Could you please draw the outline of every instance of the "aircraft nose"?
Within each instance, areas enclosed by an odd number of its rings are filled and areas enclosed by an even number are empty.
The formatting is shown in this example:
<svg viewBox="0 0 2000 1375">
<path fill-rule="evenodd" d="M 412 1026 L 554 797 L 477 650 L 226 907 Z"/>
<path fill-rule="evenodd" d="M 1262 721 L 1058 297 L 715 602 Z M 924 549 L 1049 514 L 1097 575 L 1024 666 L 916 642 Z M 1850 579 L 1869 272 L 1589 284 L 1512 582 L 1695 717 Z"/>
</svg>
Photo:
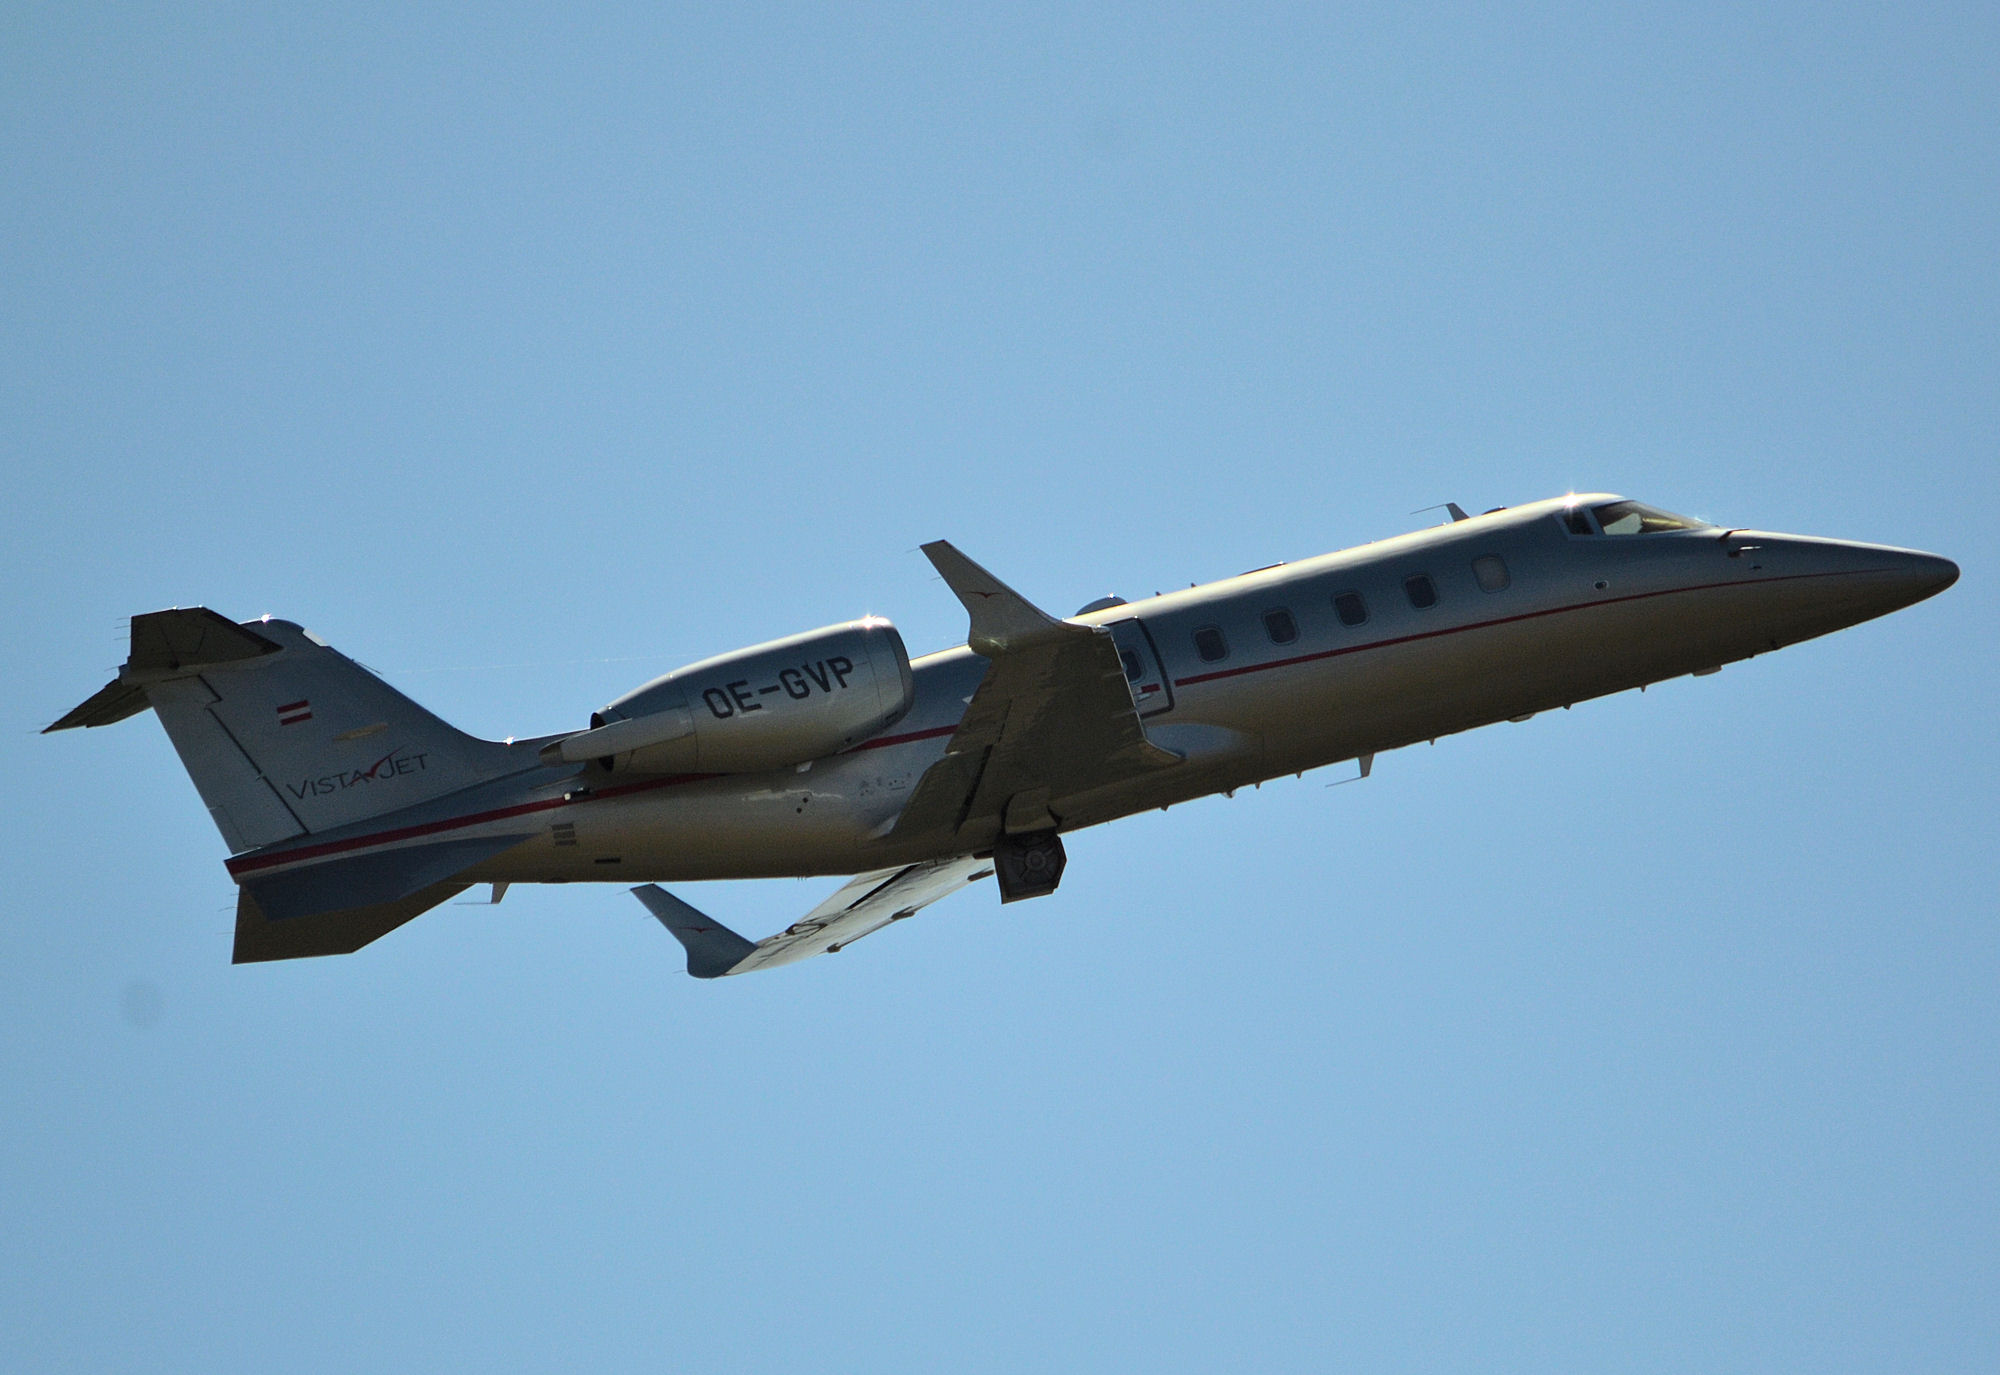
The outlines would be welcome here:
<svg viewBox="0 0 2000 1375">
<path fill-rule="evenodd" d="M 1939 556 L 1907 550 L 1907 562 L 1900 575 L 1913 602 L 1936 594 L 1948 588 L 1958 580 L 1960 571 L 1955 562 Z"/>
<path fill-rule="evenodd" d="M 1884 545 L 1817 538 L 1791 536 L 1771 538 L 1764 544 L 1766 566 L 1776 566 L 1806 576 L 1800 594 L 1823 611 L 1844 616 L 1850 624 L 1901 609 L 1945 590 L 1957 580 L 1960 571 L 1953 561 L 1927 552 Z"/>
<path fill-rule="evenodd" d="M 1877 577 L 1878 594 L 1893 600 L 1898 608 L 1926 599 L 1946 589 L 1958 579 L 1959 569 L 1952 560 L 1920 551 L 1885 547 L 1860 546 L 1868 552 L 1862 558 L 1872 557 L 1883 570 Z"/>
</svg>

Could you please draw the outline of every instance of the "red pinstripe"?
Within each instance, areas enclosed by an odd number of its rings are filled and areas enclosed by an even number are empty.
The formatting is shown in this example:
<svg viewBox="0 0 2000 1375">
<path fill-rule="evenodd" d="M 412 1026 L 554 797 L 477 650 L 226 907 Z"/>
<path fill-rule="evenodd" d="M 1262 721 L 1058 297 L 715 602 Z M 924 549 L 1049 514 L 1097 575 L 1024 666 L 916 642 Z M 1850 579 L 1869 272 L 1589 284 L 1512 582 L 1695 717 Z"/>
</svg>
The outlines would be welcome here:
<svg viewBox="0 0 2000 1375">
<path fill-rule="evenodd" d="M 558 797 L 388 830 L 367 835 L 229 860 L 226 867 L 234 877 L 273 867 L 600 800 L 636 794 L 726 776 L 712 773 L 691 773 L 653 778 L 597 789 L 582 797 Z M 1726 583 L 1702 584 L 1610 598 L 1385 639 L 1176 679 L 1173 686 L 1182 687 L 1323 660 L 1365 651 L 1609 605 L 1714 589 L 1890 571 L 1886 569 L 1864 569 L 1746 579 Z M 950 736 L 958 728 L 955 724 L 873 739 L 853 747 L 852 753 Z"/>
</svg>

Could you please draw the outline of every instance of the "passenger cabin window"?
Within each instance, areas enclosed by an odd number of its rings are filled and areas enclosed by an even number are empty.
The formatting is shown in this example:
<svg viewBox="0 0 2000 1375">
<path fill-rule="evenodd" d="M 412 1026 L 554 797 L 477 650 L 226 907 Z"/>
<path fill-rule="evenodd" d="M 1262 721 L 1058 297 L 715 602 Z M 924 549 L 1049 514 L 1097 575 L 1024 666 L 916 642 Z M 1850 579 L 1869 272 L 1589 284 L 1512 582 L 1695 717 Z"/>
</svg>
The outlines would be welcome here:
<svg viewBox="0 0 2000 1375">
<path fill-rule="evenodd" d="M 1206 626 L 1196 630 L 1193 635 L 1193 642 L 1201 659 L 1206 662 L 1215 662 L 1224 659 L 1228 653 L 1226 641 L 1220 628 L 1213 626 Z"/>
<path fill-rule="evenodd" d="M 1510 585 L 1510 575 L 1504 562 L 1498 555 L 1487 555 L 1474 559 L 1471 565 L 1478 585 L 1485 592 L 1492 593 L 1504 590 Z"/>
<path fill-rule="evenodd" d="M 1619 501 L 1594 507 L 1594 513 L 1604 534 L 1609 535 L 1647 534 L 1710 528 L 1705 522 L 1650 507 L 1634 501 Z"/>
<path fill-rule="evenodd" d="M 1427 609 L 1436 605 L 1439 597 L 1430 576 L 1423 574 L 1418 574 L 1407 578 L 1404 584 L 1407 595 L 1412 606 L 1418 609 Z"/>
<path fill-rule="evenodd" d="M 1344 592 L 1333 597 L 1333 605 L 1337 615 L 1342 624 L 1349 627 L 1355 627 L 1364 624 L 1369 617 L 1362 596 L 1357 592 Z"/>
<path fill-rule="evenodd" d="M 1143 671 L 1141 662 L 1136 653 L 1130 650 L 1120 650 L 1120 656 L 1126 678 L 1130 682 L 1137 682 Z"/>
<path fill-rule="evenodd" d="M 1298 629 L 1292 614 L 1287 610 L 1281 608 L 1267 611 L 1263 619 L 1268 636 L 1274 644 L 1282 645 L 1291 643 L 1298 638 Z"/>
</svg>

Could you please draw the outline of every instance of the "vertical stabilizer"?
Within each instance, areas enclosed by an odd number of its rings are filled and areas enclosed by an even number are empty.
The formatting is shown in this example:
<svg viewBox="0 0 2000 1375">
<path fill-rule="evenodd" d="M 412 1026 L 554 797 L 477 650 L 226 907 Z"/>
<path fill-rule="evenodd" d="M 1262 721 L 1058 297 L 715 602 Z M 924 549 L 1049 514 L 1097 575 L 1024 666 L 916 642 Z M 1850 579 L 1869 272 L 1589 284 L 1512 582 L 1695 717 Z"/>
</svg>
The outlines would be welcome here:
<svg viewBox="0 0 2000 1375">
<path fill-rule="evenodd" d="M 237 625 L 203 607 L 149 613 L 133 618 L 131 655 L 116 681 L 48 728 L 107 725 L 152 706 L 231 850 L 238 852 L 396 811 L 494 777 L 513 767 L 507 747 L 460 732 L 293 623 L 273 620 Z"/>
</svg>

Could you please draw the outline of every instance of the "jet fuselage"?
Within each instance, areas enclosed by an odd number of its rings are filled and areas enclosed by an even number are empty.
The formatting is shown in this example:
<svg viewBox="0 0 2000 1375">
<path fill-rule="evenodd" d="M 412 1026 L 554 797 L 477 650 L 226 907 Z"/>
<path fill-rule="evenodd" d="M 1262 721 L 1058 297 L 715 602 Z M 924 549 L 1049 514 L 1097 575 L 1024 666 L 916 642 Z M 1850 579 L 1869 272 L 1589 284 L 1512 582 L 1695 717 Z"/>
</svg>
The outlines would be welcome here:
<svg viewBox="0 0 2000 1375">
<path fill-rule="evenodd" d="M 1066 799 L 1057 818 L 1065 831 L 1670 678 L 1709 670 L 1895 610 L 1949 586 L 1958 570 L 1944 558 L 1886 546 L 1710 527 L 1616 534 L 1577 514 L 1618 500 L 1597 495 L 1535 503 L 1072 617 L 1110 630 L 1122 652 L 1148 739 L 1184 757 L 1182 765 Z M 943 857 L 937 845 L 913 846 L 889 835 L 915 784 L 942 754 L 987 666 L 963 645 L 913 660 L 915 702 L 903 720 L 855 749 L 797 768 L 752 775 L 650 777 L 545 768 L 500 781 L 439 815 L 456 834 L 535 832 L 529 840 L 463 875 L 476 882 L 669 881 L 851 873 Z M 316 835 L 308 849 L 367 841 L 365 824 L 352 837 Z"/>
</svg>

